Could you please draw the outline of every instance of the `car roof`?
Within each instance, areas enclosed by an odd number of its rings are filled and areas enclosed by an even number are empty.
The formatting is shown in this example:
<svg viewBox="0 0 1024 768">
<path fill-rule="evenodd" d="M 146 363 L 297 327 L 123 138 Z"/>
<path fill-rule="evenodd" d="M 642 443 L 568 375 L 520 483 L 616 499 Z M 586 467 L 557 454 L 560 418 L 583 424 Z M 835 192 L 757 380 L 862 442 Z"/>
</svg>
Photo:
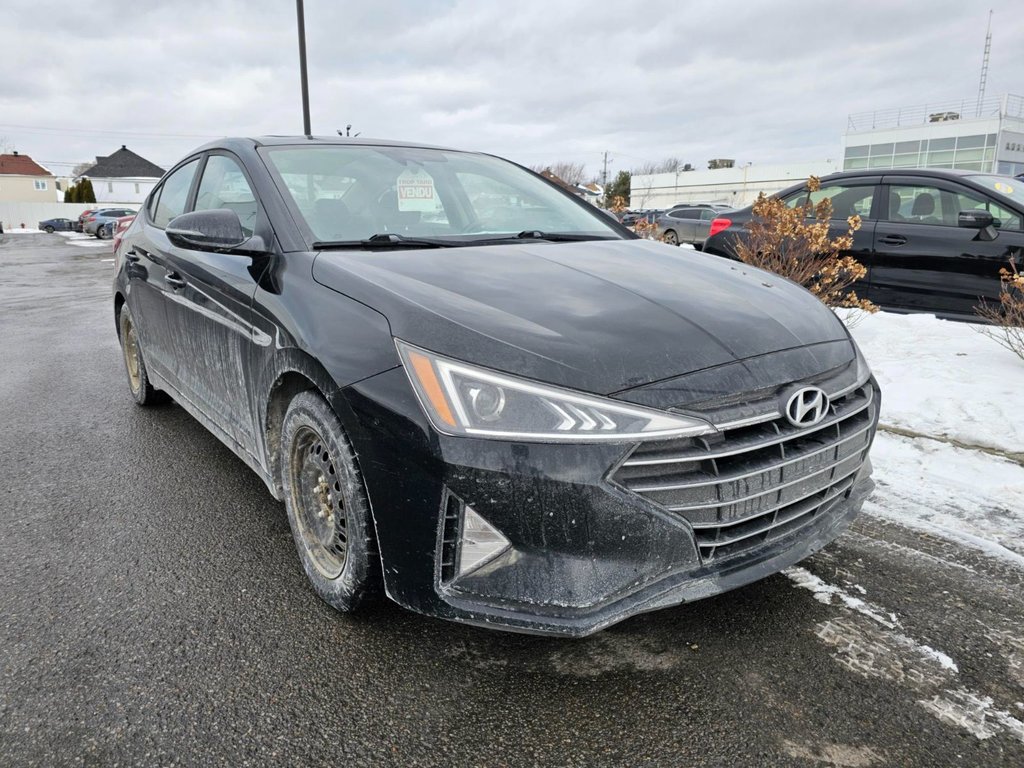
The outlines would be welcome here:
<svg viewBox="0 0 1024 768">
<path fill-rule="evenodd" d="M 226 137 L 208 143 L 198 148 L 192 153 L 220 148 L 228 149 L 257 146 L 289 146 L 302 145 L 325 146 L 382 146 L 454 151 L 465 151 L 414 142 L 358 137 L 288 135 L 265 135 L 248 137 Z"/>
<path fill-rule="evenodd" d="M 840 180 L 846 178 L 857 178 L 867 176 L 906 176 L 937 177 L 959 178 L 976 175 L 984 175 L 983 172 L 959 169 L 902 168 L 877 168 L 875 169 L 864 169 L 838 172 L 821 177 L 821 180 Z"/>
</svg>

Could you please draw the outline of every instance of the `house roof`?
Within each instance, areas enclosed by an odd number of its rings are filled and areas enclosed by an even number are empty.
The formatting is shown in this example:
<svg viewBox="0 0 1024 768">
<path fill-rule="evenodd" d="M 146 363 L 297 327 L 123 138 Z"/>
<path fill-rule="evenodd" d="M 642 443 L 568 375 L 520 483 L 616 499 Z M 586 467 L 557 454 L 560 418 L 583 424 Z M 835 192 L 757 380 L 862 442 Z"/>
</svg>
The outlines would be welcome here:
<svg viewBox="0 0 1024 768">
<path fill-rule="evenodd" d="M 42 176 L 52 176 L 53 174 L 31 159 L 31 157 L 14 152 L 13 154 L 0 154 L 0 175 L 19 175 Z"/>
<path fill-rule="evenodd" d="M 575 186 L 565 181 L 555 174 L 550 169 L 546 169 L 540 172 L 540 175 L 566 190 L 578 196 L 582 194 L 580 190 Z"/>
<path fill-rule="evenodd" d="M 159 178 L 164 175 L 165 170 L 128 149 L 123 144 L 120 149 L 106 157 L 96 156 L 96 164 L 82 172 L 79 176 L 86 176 L 92 178 Z"/>
</svg>

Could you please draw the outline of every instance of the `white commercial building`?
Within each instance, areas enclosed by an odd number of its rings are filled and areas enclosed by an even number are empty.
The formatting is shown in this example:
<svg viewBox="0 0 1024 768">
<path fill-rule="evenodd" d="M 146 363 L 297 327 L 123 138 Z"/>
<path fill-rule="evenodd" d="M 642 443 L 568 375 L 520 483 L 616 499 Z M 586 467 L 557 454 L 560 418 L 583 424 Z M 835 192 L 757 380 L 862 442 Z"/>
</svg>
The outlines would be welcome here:
<svg viewBox="0 0 1024 768">
<path fill-rule="evenodd" d="M 756 199 L 759 193 L 772 194 L 806 179 L 811 175 L 822 176 L 841 170 L 835 160 L 791 164 L 759 165 L 747 164 L 743 166 L 647 175 L 635 175 L 631 177 L 630 207 L 635 210 L 668 208 L 678 203 L 722 203 L 738 208 L 748 205 Z"/>
<path fill-rule="evenodd" d="M 910 168 L 951 168 L 1009 175 L 1024 174 L 1024 96 L 1004 95 L 993 99 L 927 105 L 853 114 L 849 116 L 847 131 L 843 138 L 844 170 Z"/>
<path fill-rule="evenodd" d="M 954 168 L 1009 175 L 1024 174 L 1024 96 L 1005 95 L 991 99 L 898 108 L 850 115 L 838 161 L 831 160 L 775 165 L 744 165 L 696 171 L 683 171 L 631 177 L 630 207 L 635 210 L 669 207 L 678 203 L 722 203 L 737 207 L 749 206 L 759 193 L 772 194 L 814 175 L 819 177 L 842 170 L 921 168 Z"/>
</svg>

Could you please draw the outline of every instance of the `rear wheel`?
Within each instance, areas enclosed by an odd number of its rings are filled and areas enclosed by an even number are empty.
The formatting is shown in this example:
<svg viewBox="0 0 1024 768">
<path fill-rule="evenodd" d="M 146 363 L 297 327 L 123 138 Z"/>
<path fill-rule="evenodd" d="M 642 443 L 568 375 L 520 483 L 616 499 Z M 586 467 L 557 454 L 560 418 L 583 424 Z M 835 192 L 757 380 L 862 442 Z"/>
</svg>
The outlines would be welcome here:
<svg viewBox="0 0 1024 768">
<path fill-rule="evenodd" d="M 679 245 L 678 236 L 674 230 L 667 230 L 663 236 L 663 241 L 671 245 Z"/>
<path fill-rule="evenodd" d="M 168 397 L 166 393 L 153 387 L 150 382 L 144 361 L 141 347 L 133 318 L 127 305 L 122 305 L 119 316 L 120 340 L 131 394 L 138 404 L 144 406 L 156 405 L 167 401 Z"/>
<path fill-rule="evenodd" d="M 345 612 L 354 610 L 379 588 L 379 562 L 367 496 L 352 450 L 340 422 L 325 400 L 315 392 L 302 392 L 291 401 L 284 419 L 281 445 L 282 477 L 287 514 L 303 569 L 317 594 L 337 610 Z"/>
</svg>

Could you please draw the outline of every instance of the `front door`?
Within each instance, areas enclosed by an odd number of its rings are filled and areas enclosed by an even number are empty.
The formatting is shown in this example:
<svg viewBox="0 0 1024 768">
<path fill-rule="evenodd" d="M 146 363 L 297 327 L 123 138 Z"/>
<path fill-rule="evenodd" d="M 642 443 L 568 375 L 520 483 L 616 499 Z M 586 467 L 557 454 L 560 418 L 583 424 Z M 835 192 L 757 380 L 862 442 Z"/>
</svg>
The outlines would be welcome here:
<svg viewBox="0 0 1024 768">
<path fill-rule="evenodd" d="M 184 394 L 236 443 L 250 454 L 254 454 L 256 428 L 249 395 L 249 367 L 252 356 L 253 332 L 251 302 L 256 289 L 252 257 L 241 254 L 208 252 L 171 246 L 168 259 L 168 281 L 175 285 L 168 304 L 169 325 L 175 336 L 176 356 L 179 360 Z M 238 214 L 244 231 L 251 236 L 257 224 L 258 208 L 252 189 L 237 160 L 226 154 L 216 153 L 208 157 L 202 170 L 192 210 L 229 209 Z"/>
<path fill-rule="evenodd" d="M 869 298 L 881 307 L 901 310 L 929 312 L 944 316 L 970 318 L 983 302 L 998 304 L 1000 288 L 999 269 L 1008 266 L 1011 257 L 1019 253 L 1024 241 L 1020 217 L 981 193 L 952 182 L 910 177 L 890 178 L 886 193 L 888 201 L 887 213 L 876 229 L 872 259 Z M 976 209 L 991 211 L 997 223 L 995 239 L 987 240 L 978 230 L 958 226 L 958 213 Z"/>
</svg>

